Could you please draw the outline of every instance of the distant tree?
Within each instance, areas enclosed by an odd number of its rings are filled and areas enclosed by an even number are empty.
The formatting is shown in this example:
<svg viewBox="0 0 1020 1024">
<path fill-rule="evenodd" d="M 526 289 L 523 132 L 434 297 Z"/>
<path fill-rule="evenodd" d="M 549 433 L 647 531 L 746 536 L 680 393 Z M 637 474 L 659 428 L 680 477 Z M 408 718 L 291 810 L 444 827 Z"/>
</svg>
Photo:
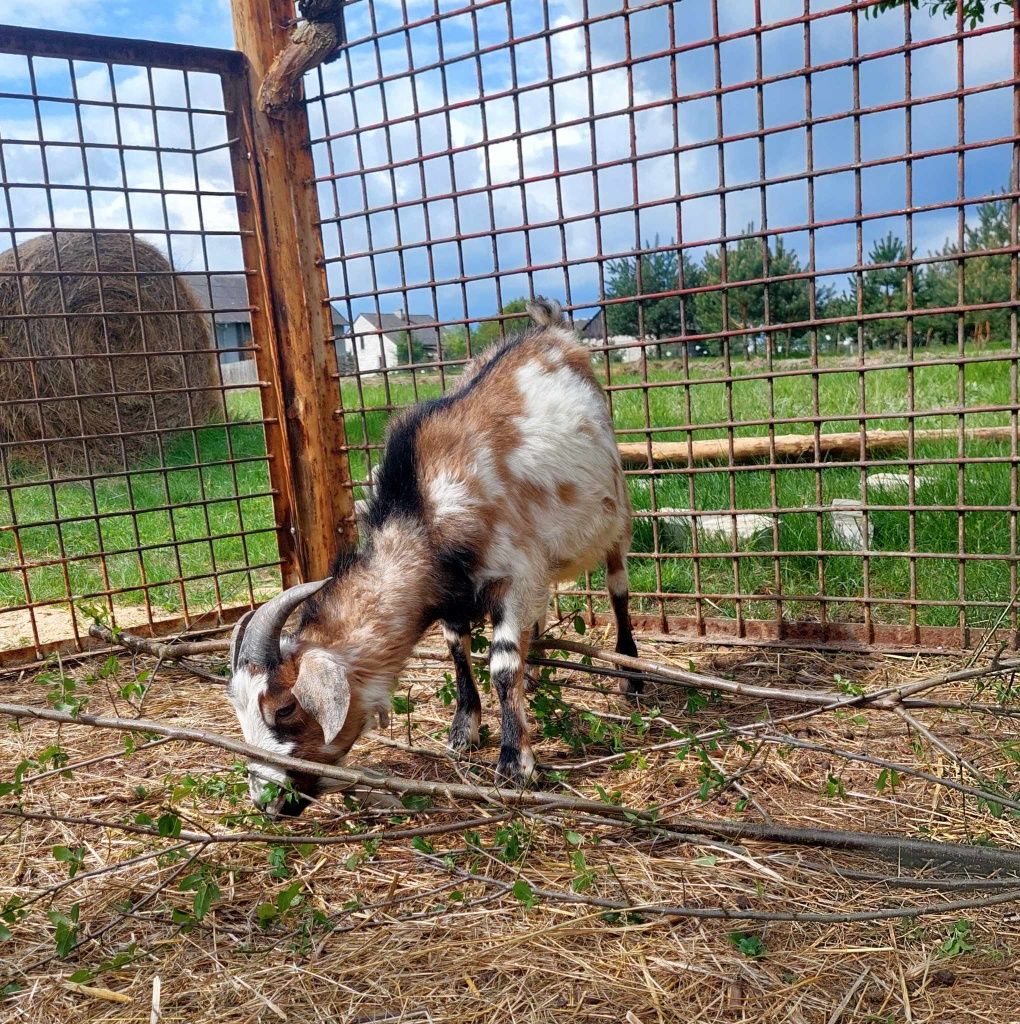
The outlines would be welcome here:
<svg viewBox="0 0 1020 1024">
<path fill-rule="evenodd" d="M 726 247 L 725 276 L 728 283 L 751 281 L 758 283 L 699 292 L 696 303 L 696 314 L 701 332 L 745 329 L 766 326 L 766 320 L 773 325 L 800 323 L 808 319 L 810 310 L 808 282 L 806 278 L 788 278 L 802 272 L 799 256 L 778 237 L 768 248 L 751 223 L 737 242 Z M 705 254 L 703 270 L 703 284 L 723 284 L 723 252 L 721 248 Z M 795 328 L 788 328 L 783 334 L 788 352 L 795 335 Z M 826 301 L 832 289 L 823 288 L 816 295 L 816 304 Z M 758 344 L 748 336 L 747 355 Z M 767 274 L 765 260 L 766 250 L 768 254 Z M 767 288 L 762 280 L 770 278 Z"/>
<path fill-rule="evenodd" d="M 466 358 L 467 353 L 467 329 L 463 326 L 459 325 L 444 329 L 441 338 L 442 355 L 444 360 L 454 360 Z"/>
<path fill-rule="evenodd" d="M 482 351 L 501 339 L 501 329 L 503 334 L 508 337 L 526 330 L 531 322 L 529 316 L 525 315 L 502 320 L 497 319 L 488 320 L 481 323 L 472 336 L 472 349 L 475 353 Z M 504 304 L 501 310 L 503 314 L 515 314 L 525 313 L 528 300 L 524 298 L 516 298 Z"/>
<path fill-rule="evenodd" d="M 405 330 L 399 333 L 396 342 L 397 356 L 397 365 L 401 366 L 422 363 L 430 361 L 431 357 L 425 347 L 418 338 L 416 333 Z"/>
<path fill-rule="evenodd" d="M 942 15 L 946 17 L 955 17 L 958 10 L 962 10 L 963 21 L 971 29 L 983 22 L 989 9 L 992 13 L 1012 9 L 1012 0 L 909 0 L 911 7 L 916 10 L 924 10 L 933 15 Z M 891 10 L 903 7 L 908 0 L 880 0 L 873 6 L 865 9 L 865 17 L 874 17 Z"/>
<path fill-rule="evenodd" d="M 643 333 L 648 338 L 679 338 L 683 335 L 697 333 L 694 299 L 688 297 L 682 306 L 679 295 L 644 300 L 640 297 L 696 287 L 702 280 L 702 269 L 685 253 L 679 254 L 676 249 L 660 249 L 657 237 L 653 245 L 646 242 L 646 251 L 635 257 L 611 261 L 606 268 L 606 298 L 638 297 L 636 302 L 610 303 L 605 307 L 608 334 L 638 337 Z M 682 281 L 680 271 L 681 265 L 683 269 Z"/>
<path fill-rule="evenodd" d="M 825 295 L 819 297 L 816 307 L 819 318 L 842 321 L 819 328 L 819 351 L 835 354 L 845 353 L 855 344 L 857 327 L 852 319 L 857 313 L 857 304 L 853 295 L 829 289 Z M 849 341 L 851 345 L 845 345 Z"/>
<path fill-rule="evenodd" d="M 987 255 L 977 255 L 963 260 L 963 302 L 969 306 L 1005 302 L 1010 298 L 1010 254 L 992 252 Z M 953 307 L 959 303 L 959 245 L 948 241 L 938 253 L 944 259 L 927 265 L 918 275 L 916 305 L 927 309 Z M 1010 244 L 1010 212 L 1007 200 L 996 200 L 977 207 L 978 224 L 965 226 L 963 252 L 971 253 L 1008 248 Z M 963 319 L 966 337 L 972 340 L 991 339 L 1002 341 L 1009 338 L 1010 309 L 1004 308 L 968 311 Z M 958 326 L 956 313 L 918 317 L 915 329 L 925 340 L 946 344 L 956 342 Z"/>
<path fill-rule="evenodd" d="M 903 265 L 886 266 L 885 264 L 901 264 L 908 256 L 903 240 L 890 233 L 874 243 L 867 257 L 868 264 L 880 265 L 872 270 L 865 269 L 859 281 L 856 276 L 850 281 L 852 295 L 856 299 L 860 289 L 862 311 L 869 314 L 901 311 L 906 308 L 906 295 L 907 267 Z M 906 319 L 897 317 L 884 317 L 866 323 L 864 334 L 868 348 L 883 347 L 889 348 L 898 347 L 905 343 Z"/>
</svg>

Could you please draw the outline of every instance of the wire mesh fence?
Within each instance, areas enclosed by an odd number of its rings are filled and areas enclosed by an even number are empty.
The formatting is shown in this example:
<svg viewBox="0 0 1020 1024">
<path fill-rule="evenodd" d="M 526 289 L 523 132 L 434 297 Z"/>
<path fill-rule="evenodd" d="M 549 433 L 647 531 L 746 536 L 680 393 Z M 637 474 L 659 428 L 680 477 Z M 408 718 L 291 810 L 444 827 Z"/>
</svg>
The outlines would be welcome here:
<svg viewBox="0 0 1020 1024">
<path fill-rule="evenodd" d="M 0 658 L 42 653 L 70 638 L 79 649 L 92 614 L 126 627 L 214 624 L 279 586 L 288 537 L 278 529 L 290 497 L 273 484 L 270 470 L 279 433 L 278 417 L 255 369 L 266 312 L 248 299 L 261 269 L 254 255 L 245 151 L 239 145 L 245 84 L 243 62 L 237 53 L 1 28 L 0 41 Z"/>
<path fill-rule="evenodd" d="M 525 5 L 498 0 L 471 5 L 355 0 L 344 7 L 344 46 L 305 82 L 330 297 L 349 323 L 338 335 L 339 394 L 357 497 L 365 497 L 393 410 L 451 386 L 469 356 L 523 323 L 523 299 L 539 293 L 564 301 L 604 380 L 627 465 L 635 514 L 631 576 L 633 600 L 655 625 L 753 639 L 790 637 L 876 644 L 961 644 L 994 625 L 1017 637 L 1017 271 L 1018 11 L 990 10 L 984 25 L 871 3 L 582 0 Z M 600 611 L 603 580 L 596 574 L 558 595 L 562 607 Z"/>
</svg>

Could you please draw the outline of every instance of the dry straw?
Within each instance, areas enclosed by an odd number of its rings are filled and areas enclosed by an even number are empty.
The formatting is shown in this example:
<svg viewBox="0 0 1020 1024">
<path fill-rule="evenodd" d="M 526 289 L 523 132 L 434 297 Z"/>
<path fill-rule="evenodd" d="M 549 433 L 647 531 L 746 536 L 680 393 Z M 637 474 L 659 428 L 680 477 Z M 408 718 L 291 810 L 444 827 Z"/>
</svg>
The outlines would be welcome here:
<svg viewBox="0 0 1020 1024">
<path fill-rule="evenodd" d="M 614 682 L 577 666 L 557 673 L 562 689 L 540 681 L 532 701 L 547 734 L 537 743 L 547 790 L 524 803 L 491 793 L 494 747 L 457 759 L 445 752 L 444 659 L 434 636 L 406 670 L 390 727 L 361 741 L 352 764 L 381 770 L 411 805 L 396 812 L 328 798 L 297 821 L 274 826 L 246 818 L 246 785 L 230 765 L 243 748 L 135 734 L 130 757 L 116 731 L 87 726 L 88 716 L 134 728 L 237 736 L 222 687 L 189 674 L 220 667 L 210 644 L 189 645 L 184 666 L 164 646 L 120 652 L 118 667 L 98 660 L 63 669 L 91 699 L 78 722 L 21 718 L 20 730 L 0 734 L 0 759 L 13 766 L 58 744 L 70 761 L 27 768 L 21 793 L 0 798 L 0 905 L 16 896 L 28 905 L 0 951 L 16 990 L 0 1013 L 25 1022 L 80 1019 L 128 1022 L 380 1021 L 520 1022 L 817 1022 L 1006 1020 L 1017 999 L 1018 883 L 1010 870 L 944 862 L 921 867 L 864 845 L 838 848 L 809 841 L 823 832 L 955 845 L 1007 861 L 1019 843 L 1014 816 L 969 792 L 987 784 L 1016 789 L 1014 663 L 957 671 L 944 660 L 713 650 L 644 639 L 645 658 L 699 688 L 653 682 L 640 708 L 605 690 Z M 60 668 L 7 680 L 5 702 L 47 709 Z M 563 715 L 592 731 L 582 750 L 547 728 Z M 58 922 L 78 904 L 77 930 L 58 957 Z M 172 811 L 180 831 L 160 836 L 160 819 Z M 145 670 L 145 695 L 126 688 Z M 885 704 L 891 697 L 907 711 L 913 725 Z M 691 736 L 704 742 L 678 758 Z"/>
<path fill-rule="evenodd" d="M 8 457 L 39 463 L 48 456 L 52 466 L 66 470 L 121 468 L 158 450 L 157 433 L 202 425 L 222 414 L 217 357 L 212 344 L 208 315 L 202 315 L 197 298 L 159 250 L 127 233 L 57 232 L 36 237 L 0 255 L 0 442 L 26 442 L 8 449 Z M 53 438 L 50 444 L 30 443 Z"/>
</svg>

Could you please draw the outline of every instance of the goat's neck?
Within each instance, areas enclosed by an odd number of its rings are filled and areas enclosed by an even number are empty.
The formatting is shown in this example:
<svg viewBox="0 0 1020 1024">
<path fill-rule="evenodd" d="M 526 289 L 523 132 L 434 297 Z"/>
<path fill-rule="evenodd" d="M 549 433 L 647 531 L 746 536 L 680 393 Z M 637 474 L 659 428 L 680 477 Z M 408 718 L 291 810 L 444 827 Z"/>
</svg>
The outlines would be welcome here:
<svg viewBox="0 0 1020 1024">
<path fill-rule="evenodd" d="M 334 650 L 345 663 L 352 691 L 361 690 L 379 691 L 365 697 L 388 703 L 390 691 L 424 631 L 423 610 L 428 603 L 430 583 L 434 576 L 430 549 L 424 536 L 410 525 L 392 523 L 375 532 L 370 550 L 324 593 L 316 620 L 305 627 L 301 639 Z"/>
</svg>

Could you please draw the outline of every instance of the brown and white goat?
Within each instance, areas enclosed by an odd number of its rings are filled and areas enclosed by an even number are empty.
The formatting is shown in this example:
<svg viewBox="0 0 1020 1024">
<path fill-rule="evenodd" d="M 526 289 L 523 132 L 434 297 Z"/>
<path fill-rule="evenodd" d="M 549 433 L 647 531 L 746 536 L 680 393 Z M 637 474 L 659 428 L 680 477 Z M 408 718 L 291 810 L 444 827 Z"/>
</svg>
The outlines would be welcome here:
<svg viewBox="0 0 1020 1024">
<path fill-rule="evenodd" d="M 617 652 L 636 654 L 629 618 L 626 557 L 630 536 L 630 507 L 608 403 L 592 371 L 588 352 L 565 326 L 558 305 L 540 300 L 528 308 L 536 326 L 474 360 L 455 390 L 409 409 L 393 423 L 366 517 L 363 548 L 338 555 L 331 579 L 292 588 L 246 616 L 235 628 L 231 649 L 233 676 L 228 693 L 249 744 L 321 763 L 338 764 L 363 732 L 387 714 L 396 681 L 422 634 L 439 620 L 456 668 L 457 704 L 449 735 L 450 746 L 462 750 L 478 743 L 481 706 L 470 663 L 470 626 L 486 617 L 491 619 L 490 673 L 501 703 L 500 780 L 521 785 L 534 771 L 523 682 L 524 663 L 533 625 L 544 618 L 551 583 L 570 580 L 604 562 L 617 628 Z M 298 813 L 309 799 L 332 787 L 317 775 L 287 775 L 265 764 L 251 764 L 252 800 L 272 812 Z M 264 783 L 290 783 L 301 797 L 287 801 Z M 300 605 L 300 621 L 294 634 L 282 639 L 284 621 Z"/>
</svg>

